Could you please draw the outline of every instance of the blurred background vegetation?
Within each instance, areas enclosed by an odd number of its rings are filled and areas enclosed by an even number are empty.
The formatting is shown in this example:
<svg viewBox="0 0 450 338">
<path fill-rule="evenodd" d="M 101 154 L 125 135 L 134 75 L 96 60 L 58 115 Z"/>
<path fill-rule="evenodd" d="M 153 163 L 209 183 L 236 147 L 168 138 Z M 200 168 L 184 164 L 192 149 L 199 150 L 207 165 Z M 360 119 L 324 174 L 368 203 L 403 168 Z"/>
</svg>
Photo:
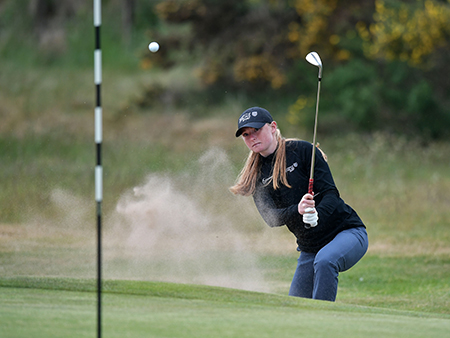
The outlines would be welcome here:
<svg viewBox="0 0 450 338">
<path fill-rule="evenodd" d="M 161 101 L 182 105 L 201 100 L 203 105 L 194 109 L 197 114 L 210 113 L 209 106 L 219 104 L 236 93 L 250 102 L 276 109 L 289 125 L 312 125 L 317 74 L 303 58 L 312 49 L 321 55 L 324 65 L 324 79 L 320 110 L 321 130 L 327 133 L 347 131 L 383 131 L 417 136 L 427 140 L 449 138 L 450 116 L 450 60 L 450 2 L 446 0 L 384 0 L 345 1 L 333 0 L 178 0 L 104 0 L 102 32 L 105 70 L 118 69 L 138 70 L 188 68 L 197 81 L 195 86 L 178 86 L 161 82 L 143 87 L 129 103 L 145 109 Z M 92 2 L 85 0 L 42 0 L 14 1 L 2 0 L 0 4 L 0 54 L 3 61 L 13 60 L 22 66 L 70 66 L 76 69 L 92 67 Z M 158 41 L 162 48 L 153 55 L 144 48 L 152 39 Z"/>
</svg>

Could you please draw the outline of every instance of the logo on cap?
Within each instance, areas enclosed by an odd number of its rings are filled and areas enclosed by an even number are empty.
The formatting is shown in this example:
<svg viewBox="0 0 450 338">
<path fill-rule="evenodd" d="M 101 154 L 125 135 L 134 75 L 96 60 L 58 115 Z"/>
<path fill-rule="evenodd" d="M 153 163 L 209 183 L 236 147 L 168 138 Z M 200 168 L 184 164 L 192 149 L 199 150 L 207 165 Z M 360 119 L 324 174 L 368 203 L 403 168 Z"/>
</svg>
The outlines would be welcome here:
<svg viewBox="0 0 450 338">
<path fill-rule="evenodd" d="M 239 120 L 239 124 L 240 123 L 244 122 L 250 119 L 251 117 L 250 113 L 245 113 L 247 114 L 243 114 Z M 253 116 L 255 116 L 258 114 L 256 113 L 257 114 Z M 254 111 L 253 113 L 255 113 Z"/>
</svg>

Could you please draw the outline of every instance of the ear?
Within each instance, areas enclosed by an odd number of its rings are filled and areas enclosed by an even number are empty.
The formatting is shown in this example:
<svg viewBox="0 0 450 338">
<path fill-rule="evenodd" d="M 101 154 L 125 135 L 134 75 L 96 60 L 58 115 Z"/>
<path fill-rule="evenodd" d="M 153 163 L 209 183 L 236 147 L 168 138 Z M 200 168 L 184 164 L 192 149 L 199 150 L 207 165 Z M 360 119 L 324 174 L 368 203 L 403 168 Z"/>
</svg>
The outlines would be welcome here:
<svg viewBox="0 0 450 338">
<path fill-rule="evenodd" d="M 274 121 L 272 121 L 270 125 L 272 133 L 275 133 L 277 129 L 277 123 Z"/>
</svg>

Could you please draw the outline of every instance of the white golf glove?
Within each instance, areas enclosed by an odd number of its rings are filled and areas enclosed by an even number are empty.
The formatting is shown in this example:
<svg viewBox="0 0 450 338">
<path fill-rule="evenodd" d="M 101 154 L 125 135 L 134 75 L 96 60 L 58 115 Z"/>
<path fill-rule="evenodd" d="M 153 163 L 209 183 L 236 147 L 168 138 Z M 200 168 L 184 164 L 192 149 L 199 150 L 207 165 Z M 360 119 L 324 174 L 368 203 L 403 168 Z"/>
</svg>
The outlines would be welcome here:
<svg viewBox="0 0 450 338">
<path fill-rule="evenodd" d="M 303 215 L 303 222 L 310 225 L 312 227 L 313 227 L 317 226 L 318 222 L 318 214 L 315 208 L 307 208 L 306 210 L 305 208 L 305 213 Z M 313 213 L 310 212 L 314 211 L 313 212 Z"/>
</svg>

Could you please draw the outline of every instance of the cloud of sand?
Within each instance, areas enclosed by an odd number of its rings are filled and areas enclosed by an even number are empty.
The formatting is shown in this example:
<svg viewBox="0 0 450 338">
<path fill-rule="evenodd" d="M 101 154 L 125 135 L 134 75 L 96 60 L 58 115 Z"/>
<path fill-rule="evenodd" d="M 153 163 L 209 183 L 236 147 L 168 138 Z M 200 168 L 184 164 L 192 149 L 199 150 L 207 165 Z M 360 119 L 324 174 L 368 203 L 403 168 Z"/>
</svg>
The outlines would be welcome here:
<svg viewBox="0 0 450 338">
<path fill-rule="evenodd" d="M 268 291 L 268 287 L 258 263 L 258 256 L 251 249 L 252 236 L 248 230 L 242 228 L 242 224 L 236 224 L 236 218 L 248 223 L 254 222 L 257 216 L 250 199 L 233 197 L 227 189 L 234 180 L 229 160 L 225 152 L 220 149 L 211 149 L 198 160 L 198 167 L 177 177 L 158 174 L 150 174 L 143 184 L 124 194 L 117 203 L 116 211 L 110 218 L 110 229 L 107 234 L 105 254 L 105 278 L 126 278 L 212 285 L 259 291 Z M 235 217 L 237 213 L 245 216 Z"/>
<path fill-rule="evenodd" d="M 260 262 L 261 254 L 276 250 L 285 253 L 292 250 L 294 241 L 289 236 L 289 244 L 280 237 L 280 232 L 265 226 L 256 209 L 251 198 L 233 196 L 227 189 L 235 181 L 235 174 L 226 152 L 221 149 L 213 148 L 204 153 L 200 158 L 196 159 L 182 172 L 175 175 L 150 173 L 142 183 L 121 195 L 113 212 L 103 214 L 102 249 L 102 270 L 104 279 L 129 279 L 213 285 L 256 291 L 270 292 L 269 284 L 264 275 L 267 270 Z M 63 276 L 81 278 L 95 278 L 97 273 L 96 258 L 96 228 L 93 222 L 95 211 L 92 200 L 87 201 L 67 190 L 56 188 L 50 192 L 48 210 L 33 210 L 27 223 L 20 226 L 2 226 L 0 240 L 3 250 L 11 252 L 13 259 L 3 265 L 0 269 L 4 275 Z"/>
</svg>

